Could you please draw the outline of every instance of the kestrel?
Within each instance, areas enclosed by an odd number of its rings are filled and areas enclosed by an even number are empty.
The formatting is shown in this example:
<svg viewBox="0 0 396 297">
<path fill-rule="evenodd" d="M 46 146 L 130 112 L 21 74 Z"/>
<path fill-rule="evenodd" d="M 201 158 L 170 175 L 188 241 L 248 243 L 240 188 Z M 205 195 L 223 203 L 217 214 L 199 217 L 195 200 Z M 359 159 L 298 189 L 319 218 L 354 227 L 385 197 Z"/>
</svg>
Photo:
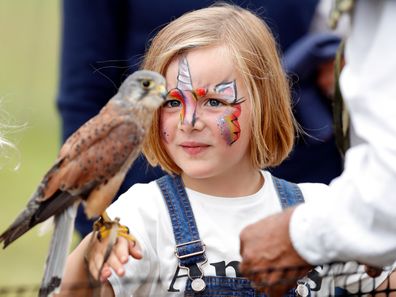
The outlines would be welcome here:
<svg viewBox="0 0 396 297">
<path fill-rule="evenodd" d="M 166 97 L 166 87 L 165 80 L 160 74 L 150 71 L 143 70 L 134 72 L 121 85 L 118 92 L 102 109 L 100 113 L 81 126 L 65 143 L 62 147 L 55 163 L 45 175 L 37 189 L 28 202 L 27 206 L 6 231 L 0 235 L 0 242 L 4 243 L 3 249 L 37 224 L 55 215 L 55 228 L 47 261 L 47 268 L 54 271 L 46 271 L 45 274 L 51 275 L 50 286 L 57 287 L 60 282 L 70 242 L 78 202 L 84 201 L 86 215 L 90 218 L 101 215 L 111 202 L 118 190 L 128 170 L 140 152 L 143 140 L 150 127 L 154 111 L 160 107 Z M 50 260 L 57 263 L 49 264 Z"/>
</svg>

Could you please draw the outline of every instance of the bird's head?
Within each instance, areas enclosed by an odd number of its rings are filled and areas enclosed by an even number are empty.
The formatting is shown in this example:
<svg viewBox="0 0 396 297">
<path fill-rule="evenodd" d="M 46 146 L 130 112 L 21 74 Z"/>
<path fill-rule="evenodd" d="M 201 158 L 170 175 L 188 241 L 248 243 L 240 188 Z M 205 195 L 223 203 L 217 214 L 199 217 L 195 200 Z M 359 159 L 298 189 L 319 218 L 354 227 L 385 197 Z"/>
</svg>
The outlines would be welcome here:
<svg viewBox="0 0 396 297">
<path fill-rule="evenodd" d="M 164 77 L 160 74 L 156 72 L 145 70 L 140 70 L 131 74 L 122 84 L 119 90 L 122 100 L 126 100 L 131 103 L 138 104 L 142 105 L 149 109 L 156 109 L 161 106 L 166 98 L 167 93 L 166 88 L 166 82 Z"/>
</svg>

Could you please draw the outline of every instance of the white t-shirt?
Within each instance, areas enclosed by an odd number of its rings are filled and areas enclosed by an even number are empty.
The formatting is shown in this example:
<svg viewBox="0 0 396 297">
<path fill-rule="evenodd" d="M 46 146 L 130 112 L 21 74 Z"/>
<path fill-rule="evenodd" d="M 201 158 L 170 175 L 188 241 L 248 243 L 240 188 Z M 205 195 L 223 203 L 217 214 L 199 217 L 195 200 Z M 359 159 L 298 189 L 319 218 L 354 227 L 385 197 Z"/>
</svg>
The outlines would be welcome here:
<svg viewBox="0 0 396 297">
<path fill-rule="evenodd" d="M 107 213 L 112 218 L 119 217 L 121 224 L 126 225 L 138 241 L 142 249 L 143 255 L 143 260 L 136 260 L 131 257 L 126 265 L 126 274 L 123 278 L 119 278 L 113 273 L 110 280 L 116 296 L 183 296 L 183 294 L 187 279 L 186 271 L 178 268 L 178 262 L 174 252 L 176 246 L 168 210 L 159 188 L 155 181 L 148 184 L 137 184 L 132 187 L 107 209 Z M 262 171 L 265 181 L 262 188 L 255 194 L 248 196 L 233 198 L 216 197 L 203 194 L 190 189 L 186 189 L 194 214 L 201 239 L 206 246 L 206 254 L 208 261 L 202 267 L 205 276 L 225 275 L 231 277 L 236 277 L 236 268 L 241 261 L 239 235 L 243 228 L 271 214 L 281 211 L 281 206 L 270 172 Z M 313 199 L 325 199 L 328 186 L 321 184 L 304 183 L 299 185 L 306 201 Z M 322 284 L 323 290 L 328 290 L 332 285 Z"/>
</svg>

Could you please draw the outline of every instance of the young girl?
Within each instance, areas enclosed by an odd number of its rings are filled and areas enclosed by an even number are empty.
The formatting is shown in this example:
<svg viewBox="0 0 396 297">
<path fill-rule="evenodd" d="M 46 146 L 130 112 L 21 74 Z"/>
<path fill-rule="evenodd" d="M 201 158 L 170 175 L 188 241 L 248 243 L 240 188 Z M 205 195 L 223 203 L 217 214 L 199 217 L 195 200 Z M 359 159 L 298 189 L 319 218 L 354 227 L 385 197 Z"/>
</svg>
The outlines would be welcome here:
<svg viewBox="0 0 396 297">
<path fill-rule="evenodd" d="M 136 239 L 138 246 L 122 237 L 118 238 L 111 255 L 100 276 L 105 285 L 105 296 L 172 296 L 193 295 L 197 292 L 203 296 L 245 296 L 255 293 L 248 281 L 241 277 L 237 267 L 240 261 L 239 246 L 239 234 L 242 228 L 285 207 L 310 199 L 319 199 L 326 195 L 326 186 L 318 184 L 302 184 L 297 187 L 275 178 L 267 171 L 260 169 L 277 165 L 285 159 L 292 148 L 294 135 L 294 123 L 291 110 L 288 84 L 281 66 L 274 39 L 263 21 L 249 11 L 230 5 L 221 5 L 195 11 L 184 15 L 164 27 L 153 40 L 141 68 L 153 70 L 165 75 L 169 92 L 167 101 L 154 117 L 153 125 L 144 148 L 144 154 L 153 165 L 159 164 L 170 175 L 148 184 L 137 184 L 108 208 L 107 213 L 111 218 L 119 217 L 122 224 L 127 226 Z M 88 287 L 88 274 L 84 262 L 88 260 L 88 269 L 93 276 L 98 276 L 107 240 L 96 240 L 86 259 L 90 236 L 87 236 L 69 257 L 62 288 L 65 294 L 86 296 L 91 293 L 89 288 L 70 292 L 70 285 L 76 284 L 80 287 Z M 321 288 L 317 282 L 311 289 Z"/>
</svg>

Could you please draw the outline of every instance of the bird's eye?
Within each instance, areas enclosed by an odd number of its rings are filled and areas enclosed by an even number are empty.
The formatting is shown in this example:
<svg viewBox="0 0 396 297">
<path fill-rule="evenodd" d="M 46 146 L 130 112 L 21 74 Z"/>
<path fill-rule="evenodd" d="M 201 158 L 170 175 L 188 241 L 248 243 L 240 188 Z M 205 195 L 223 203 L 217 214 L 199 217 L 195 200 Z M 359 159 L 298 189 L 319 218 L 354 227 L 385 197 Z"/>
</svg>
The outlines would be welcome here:
<svg viewBox="0 0 396 297">
<path fill-rule="evenodd" d="M 142 87 L 146 89 L 149 89 L 151 86 L 152 88 L 153 82 L 149 80 L 142 80 L 141 83 Z"/>
</svg>

